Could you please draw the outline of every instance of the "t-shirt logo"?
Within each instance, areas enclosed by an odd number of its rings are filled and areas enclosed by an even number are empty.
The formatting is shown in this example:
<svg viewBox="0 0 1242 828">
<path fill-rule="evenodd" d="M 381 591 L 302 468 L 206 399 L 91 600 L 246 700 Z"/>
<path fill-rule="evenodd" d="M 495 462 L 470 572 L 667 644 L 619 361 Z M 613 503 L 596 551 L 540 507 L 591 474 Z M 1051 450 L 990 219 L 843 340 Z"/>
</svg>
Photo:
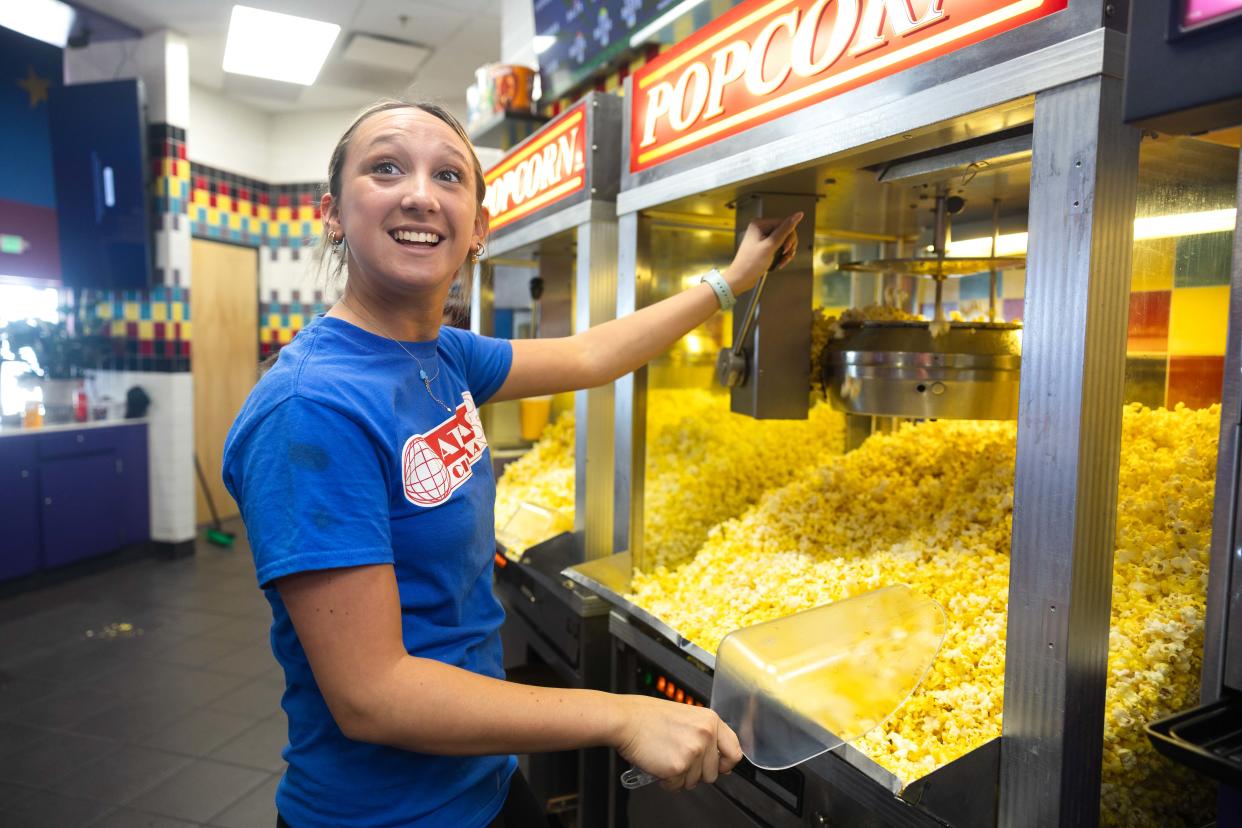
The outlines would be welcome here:
<svg viewBox="0 0 1242 828">
<path fill-rule="evenodd" d="M 403 486 L 406 499 L 415 505 L 429 507 L 443 503 L 459 487 L 472 477 L 472 467 L 482 456 L 488 445 L 471 393 L 462 392 L 463 402 L 457 408 L 453 415 L 426 433 L 413 435 L 406 442 L 402 451 Z"/>
</svg>

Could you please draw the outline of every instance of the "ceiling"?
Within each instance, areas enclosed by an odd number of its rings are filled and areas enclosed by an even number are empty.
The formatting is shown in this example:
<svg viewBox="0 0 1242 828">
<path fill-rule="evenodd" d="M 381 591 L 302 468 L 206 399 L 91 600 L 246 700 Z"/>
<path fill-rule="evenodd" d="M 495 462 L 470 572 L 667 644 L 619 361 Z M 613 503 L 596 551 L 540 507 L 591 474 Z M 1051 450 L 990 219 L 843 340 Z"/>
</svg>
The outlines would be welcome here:
<svg viewBox="0 0 1242 828">
<path fill-rule="evenodd" d="M 73 0 L 75 5 L 84 6 L 146 32 L 168 29 L 185 36 L 189 46 L 191 83 L 269 112 L 363 106 L 381 95 L 397 93 L 412 85 L 412 93 L 420 98 L 435 100 L 462 114 L 466 111 L 465 90 L 473 81 L 476 67 L 500 59 L 500 4 L 494 0 L 453 0 L 449 2 L 426 2 L 422 0 L 244 0 L 247 5 L 339 24 L 343 28 L 314 86 L 306 87 L 224 73 L 221 67 L 233 0 Z M 414 71 L 407 67 L 379 67 L 346 59 L 341 55 L 355 32 L 416 43 L 430 50 L 430 56 Z"/>
</svg>

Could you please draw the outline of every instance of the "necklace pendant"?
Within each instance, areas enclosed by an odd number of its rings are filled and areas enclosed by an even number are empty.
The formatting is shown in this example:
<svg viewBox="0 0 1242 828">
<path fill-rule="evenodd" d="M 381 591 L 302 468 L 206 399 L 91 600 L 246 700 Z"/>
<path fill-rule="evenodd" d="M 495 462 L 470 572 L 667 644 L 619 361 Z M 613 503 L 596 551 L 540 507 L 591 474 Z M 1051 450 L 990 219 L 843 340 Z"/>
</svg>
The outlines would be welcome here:
<svg viewBox="0 0 1242 828">
<path fill-rule="evenodd" d="M 420 366 L 419 375 L 420 378 L 424 383 L 429 385 L 429 378 L 425 370 L 424 371 Z"/>
</svg>

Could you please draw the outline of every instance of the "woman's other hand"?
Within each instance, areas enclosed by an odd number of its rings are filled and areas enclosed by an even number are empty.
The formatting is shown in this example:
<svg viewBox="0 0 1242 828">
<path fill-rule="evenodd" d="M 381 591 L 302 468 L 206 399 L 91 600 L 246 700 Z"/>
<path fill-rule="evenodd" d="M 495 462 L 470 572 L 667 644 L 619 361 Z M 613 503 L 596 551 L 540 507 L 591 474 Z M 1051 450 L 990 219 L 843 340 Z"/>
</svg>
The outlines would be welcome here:
<svg viewBox="0 0 1242 828">
<path fill-rule="evenodd" d="M 720 773 L 728 773 L 743 758 L 737 736 L 710 708 L 690 706 L 639 695 L 618 695 L 623 713 L 621 726 L 615 746 L 624 759 L 661 780 L 661 786 L 670 791 L 693 788 L 700 782 L 714 783 Z"/>
<path fill-rule="evenodd" d="M 732 262 L 722 274 L 735 294 L 741 294 L 751 289 L 762 275 L 770 268 L 778 269 L 788 263 L 796 253 L 798 240 L 796 228 L 805 214 L 798 212 L 784 218 L 762 218 L 752 221 L 748 226 Z"/>
</svg>

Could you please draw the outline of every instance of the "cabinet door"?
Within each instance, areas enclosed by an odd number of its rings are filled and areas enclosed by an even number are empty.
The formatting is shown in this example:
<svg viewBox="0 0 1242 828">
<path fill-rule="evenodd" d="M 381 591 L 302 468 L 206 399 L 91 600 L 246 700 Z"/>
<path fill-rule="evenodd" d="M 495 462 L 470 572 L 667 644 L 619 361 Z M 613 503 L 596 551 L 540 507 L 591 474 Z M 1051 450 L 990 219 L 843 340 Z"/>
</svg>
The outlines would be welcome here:
<svg viewBox="0 0 1242 828">
<path fill-rule="evenodd" d="M 38 492 L 38 482 L 35 441 L 32 436 L 0 437 L 0 528 L 0 581 L 32 572 L 39 567 L 40 555 Z"/>
<path fill-rule="evenodd" d="M 116 451 L 44 460 L 40 469 L 41 520 L 45 567 L 59 566 L 114 550 L 120 545 L 119 494 L 117 483 Z"/>
<path fill-rule="evenodd" d="M 148 432 L 146 424 L 119 427 L 116 468 L 120 498 L 120 531 L 122 544 L 142 543 L 150 540 L 150 510 L 148 444 Z"/>
</svg>

